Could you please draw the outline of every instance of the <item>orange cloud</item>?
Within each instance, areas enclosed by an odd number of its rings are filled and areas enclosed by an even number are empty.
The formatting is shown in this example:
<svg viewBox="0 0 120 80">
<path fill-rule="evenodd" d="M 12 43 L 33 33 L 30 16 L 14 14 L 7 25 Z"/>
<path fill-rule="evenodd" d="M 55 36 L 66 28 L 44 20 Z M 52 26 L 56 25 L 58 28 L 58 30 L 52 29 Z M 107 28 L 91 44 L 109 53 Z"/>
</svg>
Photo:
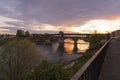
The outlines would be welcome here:
<svg viewBox="0 0 120 80">
<path fill-rule="evenodd" d="M 105 20 L 119 20 L 120 18 L 120 16 L 107 16 L 109 17 L 104 17 Z"/>
</svg>

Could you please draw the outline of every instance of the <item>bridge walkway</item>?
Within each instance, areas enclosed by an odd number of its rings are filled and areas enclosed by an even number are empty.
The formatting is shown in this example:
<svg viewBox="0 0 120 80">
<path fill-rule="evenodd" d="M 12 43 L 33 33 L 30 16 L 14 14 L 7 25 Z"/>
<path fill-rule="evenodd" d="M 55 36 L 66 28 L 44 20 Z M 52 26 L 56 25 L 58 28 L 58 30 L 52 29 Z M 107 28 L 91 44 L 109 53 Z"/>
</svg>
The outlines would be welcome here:
<svg viewBox="0 0 120 80">
<path fill-rule="evenodd" d="M 104 61 L 103 65 L 99 78 L 99 80 L 120 80 L 120 41 L 114 39 L 113 41 L 112 39 L 107 50 L 106 56 Z"/>
</svg>

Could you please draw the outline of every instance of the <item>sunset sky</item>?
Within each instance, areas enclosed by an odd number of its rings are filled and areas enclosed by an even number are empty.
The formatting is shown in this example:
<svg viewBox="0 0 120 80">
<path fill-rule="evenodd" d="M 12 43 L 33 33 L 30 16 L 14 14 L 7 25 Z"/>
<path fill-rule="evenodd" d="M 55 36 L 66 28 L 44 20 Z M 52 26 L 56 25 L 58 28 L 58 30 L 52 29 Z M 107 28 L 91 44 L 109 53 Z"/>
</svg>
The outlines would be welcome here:
<svg viewBox="0 0 120 80">
<path fill-rule="evenodd" d="M 120 0 L 0 0 L 0 34 L 5 33 L 15 33 L 17 29 L 27 30 L 31 32 L 32 34 L 33 32 L 40 33 L 54 33 L 60 31 L 70 32 L 85 33 L 91 33 L 95 31 L 99 32 L 100 33 L 105 33 L 120 29 Z"/>
</svg>

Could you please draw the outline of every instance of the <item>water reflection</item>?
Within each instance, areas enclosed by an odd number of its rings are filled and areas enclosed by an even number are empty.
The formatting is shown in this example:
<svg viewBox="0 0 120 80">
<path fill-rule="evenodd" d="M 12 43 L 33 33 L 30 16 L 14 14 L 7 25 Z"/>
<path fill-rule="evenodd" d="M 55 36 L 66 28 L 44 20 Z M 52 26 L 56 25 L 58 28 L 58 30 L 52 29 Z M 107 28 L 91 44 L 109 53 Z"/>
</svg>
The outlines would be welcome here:
<svg viewBox="0 0 120 80">
<path fill-rule="evenodd" d="M 74 41 L 71 39 L 65 39 L 64 42 L 64 44 L 60 44 L 59 42 L 54 43 L 52 46 L 44 45 L 37 45 L 37 48 L 41 55 L 43 59 L 49 60 L 48 61 L 53 63 L 61 61 L 66 62 L 67 61 L 71 61 L 80 57 L 82 54 L 75 54 L 73 53 L 78 53 L 85 52 L 89 47 L 89 43 L 84 41 L 85 40 L 79 40 L 77 41 L 78 45 L 77 43 L 78 50 L 75 52 L 73 51 L 74 47 Z M 72 55 L 69 55 L 70 54 Z"/>
<path fill-rule="evenodd" d="M 89 49 L 89 42 L 85 42 L 84 40 L 78 40 L 78 50 L 79 48 L 78 52 L 87 52 L 85 51 Z"/>
<path fill-rule="evenodd" d="M 53 51 L 56 52 L 60 51 L 64 52 L 68 54 L 73 54 L 74 52 L 73 48 L 74 50 L 74 41 L 71 39 L 65 39 L 64 41 L 64 45 L 63 45 L 59 43 L 55 43 L 52 47 L 53 47 Z M 84 40 L 80 40 L 80 38 L 77 42 L 77 46 L 78 50 L 77 49 L 76 53 L 82 53 L 86 52 L 86 51 L 89 47 L 89 42 L 85 42 Z M 63 48 L 64 48 L 64 49 L 63 50 Z"/>
<path fill-rule="evenodd" d="M 77 53 L 81 53 L 82 51 L 82 53 L 86 52 L 86 51 L 89 47 L 89 42 L 85 42 L 84 40 L 80 40 L 80 38 L 77 42 L 77 49 L 78 47 Z M 72 54 L 73 53 L 74 45 L 74 41 L 70 39 L 65 39 L 64 41 L 65 43 L 64 44 L 65 52 L 69 54 Z"/>
<path fill-rule="evenodd" d="M 65 38 L 64 43 L 65 52 L 69 54 L 73 54 L 72 53 L 74 46 L 74 41 L 70 39 L 66 39 Z"/>
</svg>

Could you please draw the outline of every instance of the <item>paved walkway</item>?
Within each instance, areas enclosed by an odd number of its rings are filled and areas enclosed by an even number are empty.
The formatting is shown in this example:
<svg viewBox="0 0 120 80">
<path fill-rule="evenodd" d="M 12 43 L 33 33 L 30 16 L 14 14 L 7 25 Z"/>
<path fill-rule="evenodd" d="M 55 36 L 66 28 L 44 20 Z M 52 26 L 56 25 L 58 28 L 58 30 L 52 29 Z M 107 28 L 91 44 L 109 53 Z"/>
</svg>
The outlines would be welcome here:
<svg viewBox="0 0 120 80">
<path fill-rule="evenodd" d="M 102 68 L 99 80 L 120 80 L 120 41 L 116 40 L 111 40 L 111 41 L 108 48 L 104 63 L 103 64 L 103 68 Z"/>
</svg>

